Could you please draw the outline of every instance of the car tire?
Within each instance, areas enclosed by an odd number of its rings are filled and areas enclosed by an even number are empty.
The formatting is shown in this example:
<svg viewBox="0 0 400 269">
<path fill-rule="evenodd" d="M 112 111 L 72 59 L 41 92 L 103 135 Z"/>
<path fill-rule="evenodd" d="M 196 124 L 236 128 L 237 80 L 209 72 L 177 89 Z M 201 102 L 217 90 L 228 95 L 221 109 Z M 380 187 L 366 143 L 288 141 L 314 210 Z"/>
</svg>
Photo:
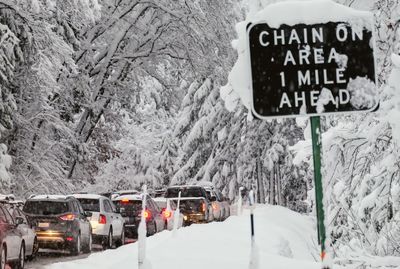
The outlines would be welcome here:
<svg viewBox="0 0 400 269">
<path fill-rule="evenodd" d="M 32 248 L 32 254 L 29 256 L 27 258 L 28 261 L 31 261 L 35 259 L 37 254 L 39 250 L 39 245 L 36 237 L 35 236 Z"/>
<path fill-rule="evenodd" d="M 7 252 L 6 247 L 7 246 L 3 245 L 0 256 L 0 269 L 6 269 L 7 263 Z"/>
<path fill-rule="evenodd" d="M 84 248 L 82 249 L 83 253 L 88 254 L 86 253 L 91 253 L 92 251 L 92 235 L 90 232 L 89 235 L 88 241 Z"/>
<path fill-rule="evenodd" d="M 106 236 L 106 240 L 104 240 L 103 245 L 103 249 L 111 249 L 113 246 L 113 231 L 111 226 L 107 237 Z"/>
<path fill-rule="evenodd" d="M 19 257 L 16 263 L 16 264 L 15 268 L 18 269 L 24 269 L 25 263 L 25 247 L 24 243 L 22 243 L 20 249 Z"/>
<path fill-rule="evenodd" d="M 123 226 L 120 238 L 116 241 L 116 247 L 119 247 L 125 244 L 125 229 Z"/>
<path fill-rule="evenodd" d="M 81 248 L 81 237 L 80 233 L 79 233 L 75 241 L 75 243 L 72 248 L 71 253 L 72 255 L 76 256 L 80 254 Z"/>
</svg>

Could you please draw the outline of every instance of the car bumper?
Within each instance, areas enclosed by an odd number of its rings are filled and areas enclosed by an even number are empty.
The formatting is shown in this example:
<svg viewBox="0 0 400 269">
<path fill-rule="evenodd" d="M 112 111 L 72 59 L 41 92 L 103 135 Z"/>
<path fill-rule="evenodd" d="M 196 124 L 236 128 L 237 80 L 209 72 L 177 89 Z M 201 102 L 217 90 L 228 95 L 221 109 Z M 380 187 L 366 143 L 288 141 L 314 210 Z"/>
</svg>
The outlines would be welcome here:
<svg viewBox="0 0 400 269">
<path fill-rule="evenodd" d="M 36 231 L 39 248 L 61 249 L 70 247 L 71 246 L 75 243 L 76 238 L 71 234 L 55 231 Z"/>
<path fill-rule="evenodd" d="M 137 238 L 138 234 L 138 224 L 125 224 L 124 226 L 125 236 L 129 238 Z"/>
<path fill-rule="evenodd" d="M 101 224 L 100 224 L 97 222 L 91 221 L 92 230 L 92 234 L 94 235 L 101 236 L 108 236 L 109 230 L 109 225 Z"/>
<path fill-rule="evenodd" d="M 187 224 L 198 223 L 202 223 L 207 222 L 207 220 L 204 214 L 200 213 L 192 213 L 188 214 L 184 214 L 184 223 Z"/>
</svg>

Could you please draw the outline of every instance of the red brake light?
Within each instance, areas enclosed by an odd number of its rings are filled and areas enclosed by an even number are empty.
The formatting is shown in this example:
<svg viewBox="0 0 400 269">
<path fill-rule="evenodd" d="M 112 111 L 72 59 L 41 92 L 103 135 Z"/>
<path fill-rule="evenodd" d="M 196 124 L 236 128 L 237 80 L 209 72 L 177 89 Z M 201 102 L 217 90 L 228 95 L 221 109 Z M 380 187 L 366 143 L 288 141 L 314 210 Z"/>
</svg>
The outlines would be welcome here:
<svg viewBox="0 0 400 269">
<path fill-rule="evenodd" d="M 119 201 L 122 203 L 129 203 L 129 198 L 124 198 Z"/>
<path fill-rule="evenodd" d="M 102 214 L 100 214 L 99 217 L 98 223 L 101 224 L 106 224 L 107 220 L 106 222 L 106 216 Z"/>
<path fill-rule="evenodd" d="M 172 216 L 172 212 L 168 210 L 165 209 L 165 207 L 162 211 L 162 214 L 165 219 L 167 219 L 171 217 Z"/>
<path fill-rule="evenodd" d="M 66 221 L 73 221 L 75 219 L 75 215 L 73 214 L 67 214 L 59 217 L 61 218 L 59 219 Z"/>
<path fill-rule="evenodd" d="M 144 216 L 145 220 L 149 220 L 147 219 L 151 218 L 151 212 L 149 210 L 145 210 L 144 212 Z M 141 212 L 140 211 L 139 216 L 141 216 Z"/>
<path fill-rule="evenodd" d="M 203 201 L 202 206 L 202 211 L 205 212 L 206 210 L 206 205 Z"/>
</svg>

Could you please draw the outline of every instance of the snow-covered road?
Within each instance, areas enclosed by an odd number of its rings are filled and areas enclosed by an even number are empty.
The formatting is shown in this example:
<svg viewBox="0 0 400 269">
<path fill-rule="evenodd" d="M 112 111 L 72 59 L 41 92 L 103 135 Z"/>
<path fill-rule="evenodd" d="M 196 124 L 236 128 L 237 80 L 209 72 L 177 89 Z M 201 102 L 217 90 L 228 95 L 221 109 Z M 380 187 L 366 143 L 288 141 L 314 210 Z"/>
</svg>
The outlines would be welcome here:
<svg viewBox="0 0 400 269">
<path fill-rule="evenodd" d="M 237 269 L 249 268 L 250 248 L 250 230 L 249 211 L 245 210 L 242 216 L 233 216 L 223 222 L 216 222 L 208 224 L 197 224 L 179 229 L 175 235 L 168 230 L 147 238 L 147 252 L 148 268 L 178 269 L 182 268 L 201 269 L 218 269 L 222 268 Z M 311 217 L 301 215 L 284 208 L 276 206 L 260 206 L 255 211 L 255 229 L 256 241 L 259 251 L 259 268 L 285 269 L 289 268 L 304 269 L 321 269 L 318 261 L 318 248 L 314 222 Z M 44 268 L 48 269 L 100 269 L 123 268 L 137 268 L 137 244 L 133 243 L 116 249 L 92 254 L 88 258 L 49 265 Z"/>
</svg>

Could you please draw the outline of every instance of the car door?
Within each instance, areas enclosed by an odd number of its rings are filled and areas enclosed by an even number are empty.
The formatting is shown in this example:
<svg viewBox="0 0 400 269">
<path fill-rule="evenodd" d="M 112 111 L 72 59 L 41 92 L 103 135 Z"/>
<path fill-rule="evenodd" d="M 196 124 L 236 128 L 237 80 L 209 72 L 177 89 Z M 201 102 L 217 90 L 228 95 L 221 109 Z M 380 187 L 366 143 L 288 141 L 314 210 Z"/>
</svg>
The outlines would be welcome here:
<svg viewBox="0 0 400 269">
<path fill-rule="evenodd" d="M 111 203 L 108 199 L 105 199 L 103 200 L 105 213 L 107 214 L 107 218 L 110 219 L 111 224 L 113 228 L 113 233 L 114 237 L 118 237 L 121 235 L 122 231 L 121 220 L 119 220 L 115 213 L 116 210 L 113 207 Z"/>
<path fill-rule="evenodd" d="M 115 222 L 118 227 L 119 231 L 119 234 L 122 234 L 122 229 L 123 231 L 125 221 L 121 214 L 117 211 L 116 207 L 113 202 L 109 199 L 108 200 L 109 204 L 111 205 Z"/>
<path fill-rule="evenodd" d="M 86 216 L 84 211 L 81 205 L 78 201 L 73 201 L 73 202 L 75 205 L 77 211 L 76 212 L 77 217 L 78 217 L 81 234 L 82 238 L 80 238 L 86 242 L 87 242 L 91 233 L 90 223 Z"/>
<path fill-rule="evenodd" d="M 1 228 L 5 231 L 6 235 L 7 250 L 7 255 L 8 259 L 13 260 L 17 259 L 19 256 L 20 249 L 22 238 L 21 232 L 16 229 L 16 225 L 11 215 L 7 209 L 3 207 L 1 207 L 2 212 L 3 216 L 0 222 L 3 226 Z"/>
<path fill-rule="evenodd" d="M 20 231 L 25 242 L 26 254 L 29 255 L 33 254 L 33 250 L 35 237 L 36 236 L 34 231 L 29 224 L 25 216 L 20 209 L 15 207 L 12 212 L 12 216 L 14 220 L 15 221 L 17 217 L 22 219 L 23 223 L 19 225 L 18 225 L 17 229 Z"/>
</svg>

